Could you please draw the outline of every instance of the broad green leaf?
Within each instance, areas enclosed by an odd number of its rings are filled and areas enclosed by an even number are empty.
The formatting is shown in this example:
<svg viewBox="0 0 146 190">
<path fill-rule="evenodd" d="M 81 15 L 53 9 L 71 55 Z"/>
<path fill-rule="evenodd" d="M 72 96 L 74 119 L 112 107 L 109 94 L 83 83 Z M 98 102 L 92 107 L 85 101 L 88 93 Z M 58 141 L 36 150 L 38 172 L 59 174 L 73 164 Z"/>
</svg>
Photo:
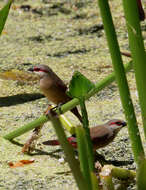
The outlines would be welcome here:
<svg viewBox="0 0 146 190">
<path fill-rule="evenodd" d="M 80 98 L 85 96 L 89 91 L 95 87 L 93 83 L 83 75 L 80 72 L 76 71 L 73 76 L 70 82 L 69 88 L 69 92 L 68 93 L 71 97 Z"/>
<path fill-rule="evenodd" d="M 8 15 L 9 13 L 10 8 L 12 3 L 12 0 L 9 0 L 7 4 L 0 10 L 0 36 L 1 34 L 3 29 Z"/>
</svg>

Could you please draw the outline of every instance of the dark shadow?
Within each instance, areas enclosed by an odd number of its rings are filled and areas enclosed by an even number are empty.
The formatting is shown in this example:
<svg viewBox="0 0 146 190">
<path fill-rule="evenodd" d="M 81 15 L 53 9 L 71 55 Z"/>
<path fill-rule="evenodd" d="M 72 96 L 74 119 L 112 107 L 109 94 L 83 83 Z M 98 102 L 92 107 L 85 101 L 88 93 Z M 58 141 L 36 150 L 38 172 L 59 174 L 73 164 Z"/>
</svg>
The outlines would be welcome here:
<svg viewBox="0 0 146 190">
<path fill-rule="evenodd" d="M 104 156 L 96 152 L 95 155 L 95 162 L 98 161 L 99 161 L 101 165 L 109 164 L 110 166 L 110 164 L 116 166 L 126 166 L 130 164 L 133 164 L 134 160 L 125 161 L 115 160 L 106 160 Z"/>
<path fill-rule="evenodd" d="M 45 43 L 43 42 L 47 40 L 48 41 L 53 41 L 51 40 L 55 41 L 53 40 L 59 41 L 63 41 L 63 38 L 58 38 L 54 36 L 50 35 L 44 35 L 40 36 L 42 35 L 38 35 L 36 36 L 32 36 L 27 39 L 29 40 L 40 43 Z"/>
<path fill-rule="evenodd" d="M 91 49 L 87 49 L 83 48 L 82 49 L 70 50 L 69 50 L 62 52 L 58 52 L 52 55 L 48 53 L 47 56 L 52 57 L 65 57 L 69 55 L 78 54 L 85 54 L 91 51 Z"/>
<path fill-rule="evenodd" d="M 0 107 L 11 106 L 19 104 L 21 104 L 31 101 L 42 98 L 45 96 L 39 93 L 27 94 L 27 93 L 25 94 L 19 94 L 11 96 L 4 97 L 0 97 Z"/>
<path fill-rule="evenodd" d="M 97 36 L 100 37 L 102 36 L 101 32 L 104 28 L 103 24 L 101 23 L 97 24 L 96 24 L 87 28 L 88 27 L 84 28 L 81 28 L 77 29 L 79 35 L 87 35 L 95 33 L 99 35 Z"/>
<path fill-rule="evenodd" d="M 125 166 L 130 165 L 134 163 L 134 160 L 125 161 L 113 160 L 109 160 L 108 159 L 107 164 L 110 164 L 116 166 Z"/>
<path fill-rule="evenodd" d="M 94 156 L 95 162 L 99 161 L 101 165 L 109 164 L 110 166 L 110 164 L 116 166 L 126 166 L 132 164 L 133 164 L 134 160 L 125 161 L 113 160 L 106 160 L 104 156 L 96 152 Z M 56 153 L 64 151 L 61 148 L 50 152 L 49 152 L 38 149 L 34 149 L 35 152 L 33 153 L 26 153 L 31 156 L 40 155 L 47 155 L 56 159 L 60 159 L 61 157 L 61 156 L 54 154 Z M 9 141 L 13 144 L 14 144 L 18 146 L 23 147 L 23 144 L 18 142 L 18 141 L 13 140 Z M 76 157 L 78 154 L 78 153 L 76 150 L 75 153 Z"/>
<path fill-rule="evenodd" d="M 18 142 L 19 141 L 12 140 L 8 141 L 15 145 L 22 147 L 23 147 L 23 144 Z"/>
<path fill-rule="evenodd" d="M 71 174 L 72 173 L 71 170 L 70 171 L 60 172 L 55 172 L 56 175 L 66 175 L 66 176 Z"/>
<path fill-rule="evenodd" d="M 34 149 L 35 152 L 33 153 L 25 153 L 31 156 L 40 155 L 47 155 L 56 159 L 60 159 L 61 157 L 60 156 L 55 154 L 55 153 L 62 152 L 62 149 L 59 149 L 49 152 L 38 149 Z M 23 144 L 18 142 L 19 141 L 11 140 L 10 142 L 15 145 L 22 147 L 23 147 Z"/>
<path fill-rule="evenodd" d="M 28 155 L 32 156 L 43 155 L 47 155 L 58 160 L 59 158 L 60 160 L 61 156 L 55 154 L 55 153 L 62 152 L 62 149 L 59 149 L 49 152 L 38 149 L 34 149 L 35 152 L 33 153 L 28 153 Z"/>
</svg>

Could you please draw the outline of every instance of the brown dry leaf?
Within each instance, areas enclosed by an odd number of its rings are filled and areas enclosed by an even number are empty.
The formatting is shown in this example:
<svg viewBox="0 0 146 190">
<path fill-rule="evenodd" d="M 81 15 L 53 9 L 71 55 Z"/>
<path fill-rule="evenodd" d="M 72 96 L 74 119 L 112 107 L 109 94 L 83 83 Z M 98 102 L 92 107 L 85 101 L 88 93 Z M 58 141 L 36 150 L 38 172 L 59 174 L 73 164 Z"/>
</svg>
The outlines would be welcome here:
<svg viewBox="0 0 146 190">
<path fill-rule="evenodd" d="M 0 73 L 0 77 L 1 79 L 10 80 L 15 80 L 20 82 L 24 82 L 29 84 L 32 83 L 37 83 L 39 79 L 39 78 L 38 76 L 25 71 L 22 71 L 14 69 L 13 70 L 4 72 L 2 73 Z"/>
<path fill-rule="evenodd" d="M 23 167 L 25 165 L 33 163 L 35 160 L 33 159 L 31 160 L 21 160 L 15 163 L 11 162 L 10 162 L 7 164 L 11 167 L 9 168 Z"/>
<path fill-rule="evenodd" d="M 33 159 L 29 160 L 21 160 L 19 161 L 25 165 L 26 164 L 30 164 L 34 162 L 36 160 Z"/>
</svg>

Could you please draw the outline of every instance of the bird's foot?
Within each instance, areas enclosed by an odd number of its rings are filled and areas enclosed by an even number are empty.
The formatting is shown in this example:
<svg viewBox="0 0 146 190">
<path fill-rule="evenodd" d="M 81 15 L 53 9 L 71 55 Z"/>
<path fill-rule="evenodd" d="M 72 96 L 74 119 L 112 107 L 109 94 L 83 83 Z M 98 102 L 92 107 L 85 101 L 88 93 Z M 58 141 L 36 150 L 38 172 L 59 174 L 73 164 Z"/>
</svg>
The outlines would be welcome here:
<svg viewBox="0 0 146 190">
<path fill-rule="evenodd" d="M 61 107 L 63 104 L 64 103 L 60 103 L 56 106 L 49 104 L 48 108 L 47 109 L 44 113 L 46 116 L 50 113 L 51 110 L 54 111 L 58 110 L 59 114 L 63 114 L 61 108 Z"/>
<path fill-rule="evenodd" d="M 51 104 L 49 104 L 47 110 L 43 113 L 46 115 L 48 115 L 48 112 L 50 112 L 50 110 L 54 110 L 57 106 L 55 106 Z"/>
<path fill-rule="evenodd" d="M 53 110 L 58 110 L 59 114 L 63 114 L 63 113 L 61 109 L 61 105 L 62 107 L 63 103 L 59 103 L 58 105 L 53 108 Z"/>
</svg>

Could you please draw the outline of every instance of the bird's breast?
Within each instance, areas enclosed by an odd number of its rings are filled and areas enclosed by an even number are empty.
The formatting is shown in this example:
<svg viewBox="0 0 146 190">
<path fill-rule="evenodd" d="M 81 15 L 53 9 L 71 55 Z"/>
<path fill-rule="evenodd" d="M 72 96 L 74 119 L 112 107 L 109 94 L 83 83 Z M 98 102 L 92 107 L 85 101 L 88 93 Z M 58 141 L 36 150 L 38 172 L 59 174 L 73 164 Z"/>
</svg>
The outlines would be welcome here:
<svg viewBox="0 0 146 190">
<path fill-rule="evenodd" d="M 48 100 L 56 104 L 63 103 L 67 102 L 69 99 L 69 98 L 64 91 L 63 91 L 55 86 L 44 87 L 40 86 L 40 88 L 45 96 L 46 96 Z"/>
</svg>

